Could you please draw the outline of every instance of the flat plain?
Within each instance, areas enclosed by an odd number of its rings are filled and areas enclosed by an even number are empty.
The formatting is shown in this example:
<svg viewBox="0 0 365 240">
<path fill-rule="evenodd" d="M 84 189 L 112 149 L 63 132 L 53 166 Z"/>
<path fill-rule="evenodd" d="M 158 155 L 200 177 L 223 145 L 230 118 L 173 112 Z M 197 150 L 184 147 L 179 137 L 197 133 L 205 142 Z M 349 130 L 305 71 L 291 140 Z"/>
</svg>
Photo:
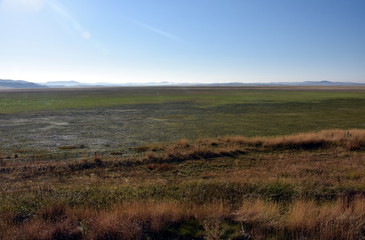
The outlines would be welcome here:
<svg viewBox="0 0 365 240">
<path fill-rule="evenodd" d="M 365 130 L 365 88 L 357 87 L 202 87 L 164 87 L 24 90 L 1 90 L 0 95 L 0 194 L 0 239 L 305 239 L 360 239 L 364 237 L 365 221 Z"/>
<path fill-rule="evenodd" d="M 0 125 L 2 137 L 0 141 L 1 146 L 6 149 L 29 148 L 54 150 L 65 145 L 83 145 L 91 149 L 102 150 L 123 148 L 157 142 L 172 142 L 183 138 L 192 139 L 230 135 L 257 136 L 271 136 L 338 128 L 365 128 L 365 88 L 277 87 L 266 88 L 262 87 L 209 87 L 171 88 L 114 88 L 92 89 L 24 90 L 10 92 L 6 91 L 0 92 Z"/>
</svg>

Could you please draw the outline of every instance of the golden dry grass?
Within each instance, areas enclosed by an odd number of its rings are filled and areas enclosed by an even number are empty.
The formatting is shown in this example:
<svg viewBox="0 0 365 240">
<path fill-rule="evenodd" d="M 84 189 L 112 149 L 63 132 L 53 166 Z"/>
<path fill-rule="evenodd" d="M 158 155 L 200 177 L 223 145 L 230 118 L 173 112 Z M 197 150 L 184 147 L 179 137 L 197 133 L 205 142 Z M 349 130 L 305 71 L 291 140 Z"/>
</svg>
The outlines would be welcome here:
<svg viewBox="0 0 365 240">
<path fill-rule="evenodd" d="M 220 138 L 212 138 L 200 139 L 196 141 L 191 141 L 184 139 L 167 146 L 154 146 L 144 148 L 146 159 L 153 161 L 180 161 L 205 158 L 205 159 L 229 156 L 233 156 L 241 154 L 254 148 L 258 150 L 275 150 L 279 149 L 300 150 L 327 149 L 358 150 L 365 148 L 365 130 L 359 129 L 341 130 L 337 128 L 332 130 L 324 130 L 316 132 L 296 134 L 295 135 L 272 137 L 255 137 L 251 138 L 239 136 L 228 136 Z"/>
<path fill-rule="evenodd" d="M 73 209 L 60 204 L 51 205 L 41 210 L 33 217 L 20 224 L 13 222 L 14 216 L 3 217 L 0 221 L 0 239 L 37 239 L 41 240 L 56 239 L 142 239 L 146 232 L 158 232 L 168 224 L 185 221 L 191 219 L 202 221 L 206 219 L 214 219 L 225 218 L 229 216 L 229 208 L 220 204 L 193 205 L 174 202 L 158 202 L 146 201 L 148 202 L 129 203 L 119 204 L 104 210 L 97 210 L 90 208 L 83 208 Z"/>
<path fill-rule="evenodd" d="M 1 197 L 0 239 L 128 239 L 163 238 L 166 229 L 193 221 L 195 229 L 204 232 L 196 239 L 218 239 L 224 236 L 224 227 L 228 225 L 239 229 L 242 223 L 246 236 L 241 232 L 241 238 L 251 235 L 253 239 L 362 239 L 365 227 L 365 130 L 331 130 L 287 136 L 246 138 L 240 136 L 203 139 L 192 141 L 184 139 L 172 144 L 157 144 L 139 148 L 135 156 L 126 158 L 119 155 L 98 156 L 98 161 L 94 158 L 69 161 L 35 161 L 31 162 L 11 161 L 0 167 Z"/>
<path fill-rule="evenodd" d="M 40 211 L 37 215 L 21 224 L 14 223 L 8 216 L 0 220 L 0 239 L 7 239 L 98 239 L 144 239 L 147 233 L 158 233 L 166 227 L 174 223 L 179 223 L 193 219 L 201 223 L 206 232 L 206 238 L 212 239 L 216 236 L 222 236 L 221 227 L 222 221 L 227 220 L 234 221 L 244 226 L 252 226 L 243 233 L 247 236 L 254 234 L 255 239 L 266 239 L 268 229 L 275 229 L 278 239 L 285 234 L 288 239 L 316 239 L 327 240 L 338 239 L 349 240 L 361 238 L 365 224 L 365 198 L 359 196 L 352 199 L 339 199 L 333 202 L 319 203 L 311 201 L 299 200 L 285 206 L 279 203 L 267 202 L 259 199 L 245 200 L 238 210 L 232 210 L 223 204 L 212 204 L 200 205 L 182 204 L 175 202 L 143 202 L 119 204 L 104 210 L 96 210 L 89 208 L 80 208 L 76 209 L 56 204 Z"/>
<path fill-rule="evenodd" d="M 365 225 L 365 198 L 358 196 L 351 200 L 342 198 L 334 202 L 316 203 L 312 201 L 298 200 L 288 206 L 281 206 L 277 203 L 267 202 L 260 200 L 256 200 L 248 202 L 244 202 L 241 208 L 235 214 L 235 220 L 254 225 L 257 231 L 260 229 L 275 228 L 280 231 L 289 233 L 292 239 L 319 239 L 323 240 L 342 239 L 361 239 Z"/>
<path fill-rule="evenodd" d="M 235 219 L 242 222 L 267 226 L 273 227 L 274 226 L 278 226 L 281 219 L 280 212 L 280 205 L 270 202 L 266 202 L 260 199 L 256 199 L 254 200 L 247 200 L 242 203 L 242 205 L 236 213 Z"/>
</svg>

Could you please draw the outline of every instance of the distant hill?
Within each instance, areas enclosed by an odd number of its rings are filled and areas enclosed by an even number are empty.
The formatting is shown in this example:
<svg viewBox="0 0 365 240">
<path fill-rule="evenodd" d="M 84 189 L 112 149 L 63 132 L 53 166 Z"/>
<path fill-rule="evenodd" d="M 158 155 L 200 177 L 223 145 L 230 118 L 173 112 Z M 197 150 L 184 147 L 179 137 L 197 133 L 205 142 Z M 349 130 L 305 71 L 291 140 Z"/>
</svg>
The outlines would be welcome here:
<svg viewBox="0 0 365 240">
<path fill-rule="evenodd" d="M 101 83 L 82 83 L 75 81 L 50 81 L 43 84 L 39 84 L 31 82 L 18 80 L 0 80 L 0 88 L 68 88 L 91 87 L 134 87 L 145 86 L 143 87 L 154 86 L 365 86 L 365 83 L 345 82 L 319 81 L 290 82 L 282 82 L 260 83 L 248 83 L 238 82 L 216 83 L 185 83 L 163 82 L 134 83 L 109 83 L 105 82 Z"/>
<path fill-rule="evenodd" d="M 196 84 L 194 85 L 201 86 L 365 86 L 365 83 L 346 82 L 342 82 L 322 81 L 305 81 L 303 82 L 279 82 L 259 83 L 252 83 L 234 82 L 222 83 L 202 84 Z"/>
<path fill-rule="evenodd" d="M 304 84 L 311 85 L 316 85 L 316 82 L 318 85 L 325 86 L 327 85 L 332 86 L 348 86 L 350 85 L 355 86 L 360 85 L 358 86 L 365 85 L 365 83 L 361 83 L 347 82 L 339 82 L 323 81 L 315 82 L 311 81 L 307 81 L 305 82 L 304 83 Z"/>
<path fill-rule="evenodd" d="M 7 80 L 0 79 L 0 88 L 47 88 L 47 86 L 39 84 L 38 84 L 31 82 L 19 80 L 11 80 L 5 79 Z"/>
<path fill-rule="evenodd" d="M 307 86 L 358 86 L 365 85 L 365 83 L 346 82 L 341 82 L 323 81 L 303 81 L 305 82 L 291 83 L 282 83 L 285 85 L 290 85 Z"/>
<path fill-rule="evenodd" d="M 50 82 L 46 82 L 45 85 L 49 87 L 54 87 L 58 88 L 58 87 L 62 88 L 67 87 L 77 87 L 83 84 L 79 83 L 81 82 L 73 81 L 48 81 Z"/>
</svg>

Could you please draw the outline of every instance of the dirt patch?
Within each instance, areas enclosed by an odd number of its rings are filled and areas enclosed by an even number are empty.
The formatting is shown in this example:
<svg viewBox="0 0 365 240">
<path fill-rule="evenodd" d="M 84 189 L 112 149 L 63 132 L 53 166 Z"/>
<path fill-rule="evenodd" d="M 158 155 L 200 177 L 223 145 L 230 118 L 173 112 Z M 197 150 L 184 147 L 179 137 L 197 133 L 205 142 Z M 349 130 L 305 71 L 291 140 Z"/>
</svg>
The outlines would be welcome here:
<svg viewBox="0 0 365 240">
<path fill-rule="evenodd" d="M 67 110 L 47 112 L 14 114 L 3 115 L 0 121 L 0 127 L 1 133 L 0 143 L 3 149 L 33 148 L 38 149 L 56 149 L 60 146 L 82 144 L 91 149 L 98 150 L 110 148 L 130 147 L 153 142 L 173 141 L 186 136 L 177 135 L 179 128 L 175 129 L 176 123 L 172 129 L 171 121 L 176 122 L 177 118 L 171 118 L 168 116 L 185 116 L 181 112 L 187 113 L 190 115 L 196 115 L 199 110 L 193 107 L 188 107 L 186 103 L 170 103 L 168 104 L 143 104 L 132 106 L 122 106 L 110 108 L 106 108 L 74 110 Z"/>
</svg>

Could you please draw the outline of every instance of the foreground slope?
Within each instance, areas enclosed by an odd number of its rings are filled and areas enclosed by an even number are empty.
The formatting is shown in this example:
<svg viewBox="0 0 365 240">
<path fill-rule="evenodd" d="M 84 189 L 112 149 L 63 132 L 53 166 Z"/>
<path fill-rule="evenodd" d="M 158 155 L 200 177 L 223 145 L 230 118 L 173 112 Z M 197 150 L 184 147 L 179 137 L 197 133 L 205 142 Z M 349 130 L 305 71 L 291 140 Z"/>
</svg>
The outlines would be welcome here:
<svg viewBox="0 0 365 240">
<path fill-rule="evenodd" d="M 124 156 L 119 152 L 100 153 L 64 161 L 61 155 L 54 155 L 50 152 L 44 152 L 46 161 L 7 161 L 3 155 L 0 171 L 1 184 L 0 210 L 2 217 L 0 221 L 0 238 L 5 239 L 66 239 L 247 239 L 344 239 L 362 239 L 365 225 L 365 130 L 351 129 L 347 130 L 332 130 L 277 137 L 231 137 L 209 138 L 193 141 L 183 140 L 169 144 L 151 144 L 135 148 L 133 153 Z M 31 154 L 19 151 L 16 159 L 31 158 Z M 65 152 L 73 149 L 63 148 Z"/>
</svg>

